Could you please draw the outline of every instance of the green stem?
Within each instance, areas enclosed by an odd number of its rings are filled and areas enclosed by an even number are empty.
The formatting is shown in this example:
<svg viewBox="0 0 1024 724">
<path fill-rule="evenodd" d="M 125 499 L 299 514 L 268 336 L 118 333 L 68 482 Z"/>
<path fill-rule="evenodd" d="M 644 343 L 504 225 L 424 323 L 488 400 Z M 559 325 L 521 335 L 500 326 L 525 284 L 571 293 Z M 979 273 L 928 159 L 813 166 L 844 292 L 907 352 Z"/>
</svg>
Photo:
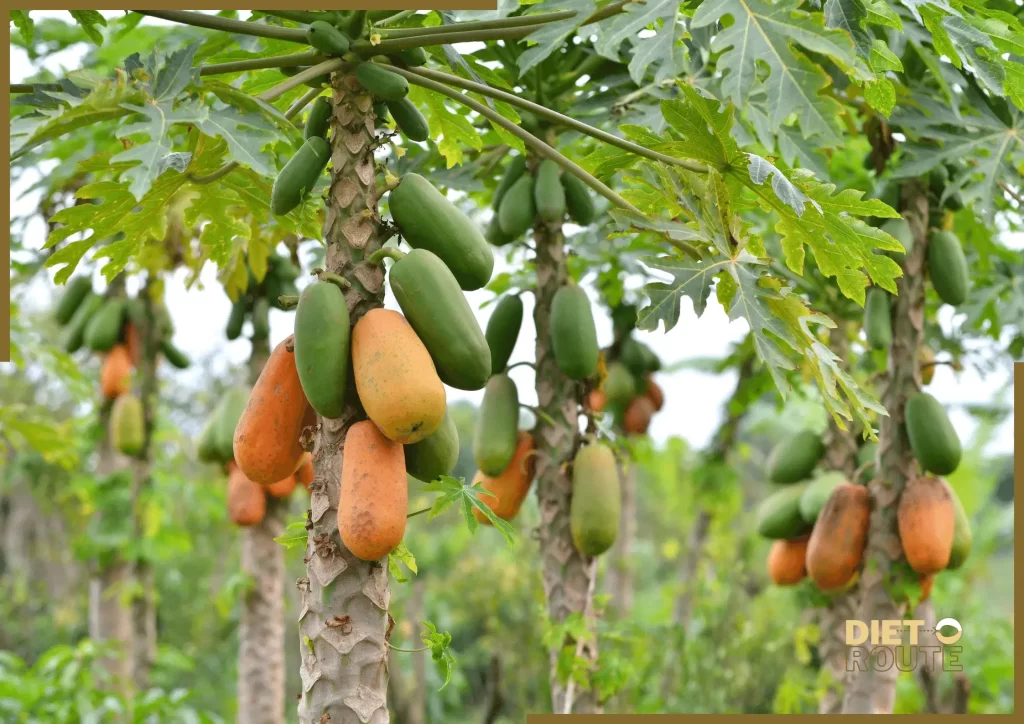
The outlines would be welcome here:
<svg viewBox="0 0 1024 724">
<path fill-rule="evenodd" d="M 285 118 L 292 119 L 307 105 L 322 93 L 322 89 L 312 88 L 297 100 L 288 108 L 284 114 Z"/>
<path fill-rule="evenodd" d="M 58 91 L 62 90 L 62 87 L 58 84 L 11 84 L 9 87 L 9 94 L 33 94 L 36 89 Z"/>
<path fill-rule="evenodd" d="M 394 248 L 382 247 L 370 255 L 367 260 L 373 264 L 378 264 L 382 263 L 384 258 L 390 258 L 397 262 L 406 256 L 406 253 Z"/>
<path fill-rule="evenodd" d="M 352 286 L 349 281 L 343 277 L 335 273 L 325 271 L 321 271 L 319 275 L 319 279 L 324 282 L 332 283 L 339 287 L 343 292 Z"/>
<path fill-rule="evenodd" d="M 284 309 L 291 309 L 297 307 L 299 299 L 299 297 L 295 295 L 283 295 L 278 298 L 279 302 Z"/>
<path fill-rule="evenodd" d="M 139 14 L 163 19 L 182 24 L 227 32 L 307 44 L 306 34 L 304 30 L 272 26 L 236 20 L 192 11 L 172 10 L 134 10 Z"/>
<path fill-rule="evenodd" d="M 466 32 L 499 29 L 521 29 L 566 19 L 576 15 L 578 11 L 566 10 L 539 14 L 518 16 L 496 19 L 430 27 L 396 29 L 383 34 L 385 38 L 402 38 L 415 36 L 438 35 L 447 33 L 454 27 Z M 633 0 L 622 0 L 592 14 L 581 25 L 589 24 L 621 12 L 623 7 Z M 533 31 L 528 29 L 525 34 Z"/>
<path fill-rule="evenodd" d="M 557 97 L 575 85 L 579 78 L 600 66 L 605 60 L 601 55 L 594 53 L 583 60 L 577 68 L 573 71 L 560 83 L 555 88 L 550 90 L 552 96 Z"/>
<path fill-rule="evenodd" d="M 505 367 L 507 372 L 517 367 L 523 366 L 527 366 L 535 370 L 536 370 L 536 365 L 531 361 L 521 361 Z"/>
<path fill-rule="evenodd" d="M 429 650 L 431 647 L 427 646 L 417 649 L 405 649 L 393 646 L 388 642 L 388 646 L 391 650 L 399 652 L 410 653 L 415 653 Z"/>
<path fill-rule="evenodd" d="M 410 9 L 401 11 L 372 23 L 376 27 L 384 27 L 398 23 L 416 14 L 417 10 Z"/>
<path fill-rule="evenodd" d="M 332 11 L 274 10 L 256 10 L 264 15 L 276 17 L 302 24 L 310 24 L 316 21 L 324 21 L 334 25 L 340 18 L 339 13 Z"/>
<path fill-rule="evenodd" d="M 441 83 L 436 82 L 419 73 L 386 64 L 380 66 L 405 77 L 411 82 L 444 95 L 470 108 L 521 139 L 540 156 L 553 160 L 565 169 L 578 177 L 599 194 L 616 206 L 642 216 L 642 212 L 617 194 L 610 188 L 546 143 L 537 138 L 483 104 L 456 91 Z"/>
<path fill-rule="evenodd" d="M 407 514 L 407 519 L 421 515 L 430 511 L 433 507 L 428 507 L 412 512 L 414 513 Z"/>
<path fill-rule="evenodd" d="M 316 52 L 310 52 L 280 56 L 276 56 L 265 58 L 257 58 L 202 66 L 200 76 L 223 74 L 271 68 L 287 68 L 296 67 L 322 61 L 328 57 Z"/>
<path fill-rule="evenodd" d="M 699 173 L 705 173 L 709 170 L 706 165 L 696 162 L 679 159 L 652 150 L 618 137 L 511 93 L 495 89 L 487 85 L 467 80 L 455 75 L 421 67 L 414 70 L 418 75 L 509 103 L 552 122 L 572 129 L 622 149 L 650 159 L 677 166 Z"/>
<path fill-rule="evenodd" d="M 331 58 L 319 64 L 315 65 L 288 78 L 258 96 L 259 100 L 272 101 L 296 87 L 303 84 L 307 81 L 313 80 L 322 75 L 330 73 L 345 67 L 347 63 L 339 58 Z"/>
</svg>

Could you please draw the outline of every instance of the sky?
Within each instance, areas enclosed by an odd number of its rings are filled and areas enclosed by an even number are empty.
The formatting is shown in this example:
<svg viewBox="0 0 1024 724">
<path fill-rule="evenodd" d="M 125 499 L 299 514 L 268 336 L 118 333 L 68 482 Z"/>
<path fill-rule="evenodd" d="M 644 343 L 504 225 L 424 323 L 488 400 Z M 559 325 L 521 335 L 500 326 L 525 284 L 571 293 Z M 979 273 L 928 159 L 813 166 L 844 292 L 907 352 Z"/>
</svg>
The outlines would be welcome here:
<svg viewBox="0 0 1024 724">
<path fill-rule="evenodd" d="M 223 334 L 231 303 L 216 279 L 216 268 L 208 263 L 195 287 L 185 289 L 185 270 L 179 270 L 166 281 L 166 302 L 176 326 L 175 344 L 195 359 L 214 354 L 222 367 L 246 364 L 250 347 L 244 336 L 230 343 Z M 716 375 L 686 370 L 657 376 L 666 398 L 664 410 L 653 418 L 648 434 L 659 444 L 673 436 L 684 438 L 692 448 L 706 447 L 722 415 L 723 406 L 735 384 L 735 373 Z M 687 359 L 724 356 L 749 330 L 744 320 L 730 321 L 712 294 L 704 314 L 698 319 L 688 301 L 684 301 L 679 322 L 671 332 L 637 332 L 636 337 L 651 346 L 667 366 Z M 925 389 L 948 407 L 951 421 L 966 446 L 978 426 L 962 406 L 988 403 L 1005 394 L 1006 402 L 1012 404 L 1012 392 L 1003 392 L 1012 378 L 1008 369 L 984 376 L 972 368 L 956 374 L 949 366 L 937 367 L 933 383 Z M 524 323 L 510 362 L 532 359 L 535 334 L 532 317 L 533 295 L 524 295 Z M 37 206 L 38 196 L 22 194 L 33 180 L 26 178 L 11 188 L 11 214 L 25 214 Z M 77 46 L 45 60 L 46 67 L 57 73 L 77 68 L 86 48 Z M 19 83 L 37 72 L 22 49 L 11 46 L 11 83 Z M 536 404 L 532 369 L 522 366 L 511 371 L 523 404 Z M 276 344 L 292 332 L 293 312 L 271 311 L 271 344 Z M 985 450 L 989 455 L 1013 452 L 1012 422 L 1008 420 Z M 603 347 L 611 341 L 611 321 L 598 305 L 593 288 L 587 289 L 594 304 L 599 341 Z M 47 229 L 41 219 L 35 217 L 25 234 L 25 245 L 33 249 L 43 246 Z M 494 295 L 483 290 L 467 293 L 467 297 L 484 327 L 493 306 L 478 308 Z M 43 283 L 34 286 L 22 304 L 43 307 L 51 298 Z M 484 391 L 468 392 L 448 388 L 448 401 L 467 400 L 479 405 Z M 946 306 L 940 318 L 947 329 L 953 321 L 953 310 Z M 394 297 L 388 289 L 384 306 L 398 310 Z M 33 17 L 60 16 L 60 11 L 33 11 Z M 495 275 L 508 268 L 500 256 L 495 258 Z M 94 283 L 97 289 L 103 288 L 103 279 L 96 273 Z M 198 368 L 174 374 L 199 375 Z M 142 22 L 160 24 L 165 22 L 148 17 Z M 10 369 L 10 363 L 0 363 L 0 368 Z M 118 14 L 104 11 L 109 18 Z"/>
</svg>

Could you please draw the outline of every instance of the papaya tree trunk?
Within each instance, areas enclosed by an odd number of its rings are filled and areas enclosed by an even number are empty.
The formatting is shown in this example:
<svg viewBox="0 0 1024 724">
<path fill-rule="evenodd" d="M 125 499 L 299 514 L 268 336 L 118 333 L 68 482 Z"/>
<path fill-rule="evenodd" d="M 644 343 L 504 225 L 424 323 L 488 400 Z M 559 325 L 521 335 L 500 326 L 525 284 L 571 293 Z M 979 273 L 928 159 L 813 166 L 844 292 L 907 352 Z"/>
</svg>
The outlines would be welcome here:
<svg viewBox="0 0 1024 724">
<path fill-rule="evenodd" d="M 285 724 L 285 713 L 284 548 L 273 539 L 283 534 L 288 501 L 267 496 L 266 514 L 259 525 L 242 527 L 241 567 L 250 582 L 243 597 L 239 630 L 238 681 L 238 705 L 236 721 L 240 724 Z M 249 364 L 249 383 L 255 384 L 270 354 L 268 339 L 253 337 Z"/>
<path fill-rule="evenodd" d="M 557 626 L 573 614 L 584 615 L 591 607 L 596 569 L 592 562 L 575 548 L 570 531 L 571 480 L 563 466 L 571 460 L 578 435 L 578 416 L 576 384 L 559 370 L 554 359 L 551 335 L 551 308 L 555 293 L 568 282 L 563 235 L 559 226 L 535 226 L 537 287 L 534 317 L 536 332 L 536 390 L 538 401 L 538 414 L 533 436 L 536 453 L 536 489 L 540 512 L 540 546 L 547 611 L 551 624 Z M 569 702 L 569 686 L 559 674 L 557 665 L 562 648 L 566 646 L 576 647 L 586 666 L 595 666 L 597 657 L 596 639 L 581 645 L 568 638 L 550 651 L 550 678 L 553 712 L 558 713 L 600 713 L 601 706 L 592 690 L 573 687 L 572 700 Z"/>
<path fill-rule="evenodd" d="M 847 647 L 845 641 L 846 620 L 856 617 L 857 586 L 847 592 L 834 596 L 828 606 L 821 608 L 817 613 L 820 636 L 819 652 L 822 665 L 830 675 L 830 682 L 819 703 L 819 714 L 841 714 L 843 698 L 843 683 L 846 678 Z M 825 467 L 842 473 L 853 483 L 856 470 L 858 446 L 856 435 L 850 428 L 842 431 L 830 415 L 826 439 Z M 849 353 L 849 339 L 845 323 L 840 322 L 830 332 L 829 347 L 840 359 L 840 365 L 846 366 Z"/>
<path fill-rule="evenodd" d="M 888 590 L 893 566 L 903 556 L 897 525 L 897 506 L 906 483 L 914 477 L 917 465 L 909 445 L 904 420 L 907 399 L 922 388 L 917 356 L 923 342 L 925 302 L 925 264 L 929 219 L 929 206 L 926 193 L 917 181 L 908 181 L 901 189 L 903 212 L 913 232 L 913 247 L 902 262 L 903 276 L 897 280 L 898 295 L 893 299 L 891 313 L 892 337 L 882 402 L 888 413 L 880 422 L 877 473 L 868 488 L 873 502 L 860 586 L 861 592 L 857 618 L 862 621 L 902 619 L 906 603 L 894 601 Z M 887 671 L 875 671 L 868 661 L 865 670 L 855 672 L 848 681 L 843 706 L 843 713 L 891 713 L 895 698 L 897 667 L 891 665 Z"/>
<path fill-rule="evenodd" d="M 299 618 L 302 692 L 297 714 L 302 724 L 385 724 L 390 720 L 387 706 L 389 607 L 390 597 L 386 561 L 362 562 L 345 548 L 338 533 L 337 514 L 343 447 L 349 425 L 364 417 L 353 384 L 349 384 L 345 411 L 340 419 L 319 418 L 313 447 L 314 481 L 311 486 L 311 508 L 306 553 L 306 576 L 298 581 L 301 598 Z M 371 97 L 351 74 L 333 76 L 333 115 L 331 123 L 332 175 L 325 218 L 325 269 L 348 279 L 352 286 L 344 293 L 352 325 L 372 308 L 383 306 L 383 268 L 363 260 L 381 245 L 374 158 L 374 127 Z"/>
<path fill-rule="evenodd" d="M 630 463 L 620 464 L 621 495 L 620 500 L 621 509 L 618 535 L 611 553 L 611 564 L 608 570 L 606 589 L 611 593 L 611 606 L 619 618 L 628 618 L 632 609 L 633 599 L 634 576 L 632 556 L 636 533 L 635 467 Z"/>
</svg>

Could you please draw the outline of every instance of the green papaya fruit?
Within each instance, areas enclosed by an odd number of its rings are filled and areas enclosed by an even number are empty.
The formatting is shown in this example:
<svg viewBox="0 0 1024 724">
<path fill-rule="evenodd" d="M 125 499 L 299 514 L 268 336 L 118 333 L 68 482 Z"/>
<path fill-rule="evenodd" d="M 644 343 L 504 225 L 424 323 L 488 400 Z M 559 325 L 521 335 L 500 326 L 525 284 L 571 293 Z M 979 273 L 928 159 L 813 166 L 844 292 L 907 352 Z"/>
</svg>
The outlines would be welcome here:
<svg viewBox="0 0 1024 724">
<path fill-rule="evenodd" d="M 388 274 L 390 286 L 401 309 L 409 323 L 431 355 L 440 379 L 449 386 L 464 390 L 478 390 L 486 385 L 491 372 L 491 357 L 486 338 L 454 275 L 439 257 L 427 249 L 416 248 L 393 264 Z"/>
<path fill-rule="evenodd" d="M 342 31 L 325 21 L 319 20 L 311 23 L 307 29 L 306 36 L 308 44 L 325 55 L 340 56 L 350 52 L 350 39 Z"/>
<path fill-rule="evenodd" d="M 232 304 L 231 311 L 227 322 L 226 335 L 228 340 L 235 340 L 240 336 L 245 319 L 247 309 L 244 297 Z"/>
<path fill-rule="evenodd" d="M 524 173 L 508 190 L 503 196 L 498 209 L 498 217 L 501 230 L 507 237 L 518 238 L 533 226 L 536 213 L 533 189 L 534 183 L 533 176 Z"/>
<path fill-rule="evenodd" d="M 492 251 L 476 224 L 453 204 L 424 177 L 414 173 L 406 173 L 396 188 L 389 193 L 389 209 L 404 238 L 413 248 L 430 251 L 442 260 L 458 281 L 459 286 L 466 291 L 479 289 L 490 281 L 494 263 Z"/>
<path fill-rule="evenodd" d="M 492 374 L 498 374 L 504 371 L 515 346 L 520 331 L 523 318 L 523 304 L 521 298 L 515 295 L 506 295 L 499 301 L 489 319 L 486 327 L 485 336 L 490 350 Z"/>
<path fill-rule="evenodd" d="M 873 287 L 867 291 L 864 312 L 864 327 L 868 343 L 872 349 L 887 350 L 892 342 L 892 332 L 889 293 L 879 288 Z"/>
<path fill-rule="evenodd" d="M 589 187 L 585 183 L 572 173 L 563 173 L 561 178 L 565 193 L 566 208 L 570 218 L 581 226 L 586 226 L 593 222 L 595 214 L 595 210 Z"/>
<path fill-rule="evenodd" d="M 889 252 L 890 256 L 896 261 L 901 263 L 904 259 L 906 254 L 910 252 L 913 247 L 914 241 L 913 233 L 909 224 L 905 218 L 902 217 L 894 219 L 889 219 L 881 226 L 881 230 L 893 237 L 903 245 L 905 252 Z"/>
<path fill-rule="evenodd" d="M 110 350 L 120 339 L 124 324 L 126 308 L 126 301 L 119 297 L 106 298 L 103 304 L 95 313 L 87 325 L 85 331 L 84 339 L 86 346 L 95 351 L 105 352 Z"/>
<path fill-rule="evenodd" d="M 560 179 L 561 173 L 561 168 L 556 162 L 550 159 L 545 159 L 538 165 L 536 180 L 534 186 L 534 198 L 537 215 L 543 220 L 550 223 L 560 223 L 565 213 L 566 205 L 565 191 Z"/>
<path fill-rule="evenodd" d="M 371 62 L 362 62 L 356 66 L 355 75 L 360 84 L 375 96 L 385 101 L 398 101 L 406 97 L 409 91 L 408 81 L 404 77 Z"/>
<path fill-rule="evenodd" d="M 307 138 L 303 145 L 286 164 L 276 178 L 272 188 L 271 201 L 271 212 L 276 215 L 285 215 L 298 206 L 309 194 L 315 186 L 330 159 L 330 146 L 326 140 L 318 136 Z"/>
<path fill-rule="evenodd" d="M 412 141 L 417 142 L 426 141 L 429 137 L 429 127 L 426 119 L 413 102 L 406 97 L 398 101 L 387 101 L 387 106 L 394 120 L 399 131 Z"/>
<path fill-rule="evenodd" d="M 627 337 L 620 346 L 619 358 L 622 363 L 626 365 L 635 376 L 642 377 L 648 370 L 649 358 L 643 347 L 647 347 L 632 337 Z"/>
<path fill-rule="evenodd" d="M 930 236 L 928 248 L 928 267 L 932 285 L 942 301 L 955 307 L 966 301 L 970 285 L 967 262 L 959 239 L 951 231 L 939 231 Z"/>
<path fill-rule="evenodd" d="M 276 255 L 270 255 L 268 262 L 268 274 L 277 279 L 284 281 L 296 281 L 301 274 L 301 269 L 293 263 L 289 257 Z"/>
<path fill-rule="evenodd" d="M 622 362 L 613 362 L 608 365 L 607 374 L 603 388 L 608 405 L 624 405 L 637 395 L 636 378 Z"/>
<path fill-rule="evenodd" d="M 294 358 L 301 386 L 310 404 L 322 417 L 336 419 L 344 412 L 350 352 L 350 328 L 348 308 L 342 291 L 336 284 L 326 281 L 318 281 L 306 287 L 300 295 L 294 322 Z"/>
<path fill-rule="evenodd" d="M 63 339 L 63 346 L 66 353 L 71 354 L 81 348 L 84 340 L 85 329 L 95 314 L 104 304 L 104 297 L 90 292 L 81 302 L 64 330 Z"/>
<path fill-rule="evenodd" d="M 505 374 L 496 374 L 487 382 L 474 433 L 473 453 L 478 469 L 488 476 L 495 477 L 501 474 L 510 464 L 515 454 L 518 441 L 519 404 L 516 384 Z"/>
<path fill-rule="evenodd" d="M 331 101 L 325 96 L 320 96 L 315 99 L 311 108 L 308 114 L 304 129 L 304 139 L 308 139 L 314 137 L 327 138 L 332 112 Z"/>
<path fill-rule="evenodd" d="M 112 407 L 109 420 L 109 432 L 112 446 L 122 453 L 129 456 L 136 456 L 143 450 L 145 439 L 145 424 L 143 408 L 141 399 L 129 393 L 120 395 L 116 398 Z"/>
<path fill-rule="evenodd" d="M 944 408 L 938 400 L 929 394 L 924 392 L 914 394 L 908 399 L 905 409 L 905 426 L 913 453 L 924 470 L 939 475 L 947 475 L 955 471 L 961 461 L 962 449 L 960 440 L 948 417 Z"/>
<path fill-rule="evenodd" d="M 217 454 L 220 460 L 226 463 L 234 458 L 233 444 L 235 429 L 247 404 L 249 396 L 249 390 L 242 387 L 232 387 L 225 391 L 220 404 L 214 414 L 216 418 L 214 435 Z"/>
<path fill-rule="evenodd" d="M 812 524 L 817 520 L 819 514 L 835 488 L 842 484 L 847 482 L 844 475 L 840 472 L 834 471 L 828 471 L 815 476 L 806 487 L 799 501 L 799 507 L 800 513 L 805 522 Z"/>
<path fill-rule="evenodd" d="M 146 325 L 148 314 L 146 301 L 142 297 L 128 298 L 125 303 L 125 316 L 127 320 L 140 329 Z"/>
<path fill-rule="evenodd" d="M 636 327 L 637 319 L 637 310 L 634 305 L 626 304 L 615 306 L 611 313 L 614 334 L 617 340 L 623 338 L 628 334 Z"/>
<path fill-rule="evenodd" d="M 434 433 L 415 443 L 404 446 L 405 459 L 407 472 L 419 480 L 430 483 L 443 475 L 450 475 L 457 464 L 460 450 L 458 430 L 451 416 L 447 412 L 440 426 Z"/>
<path fill-rule="evenodd" d="M 949 490 L 954 510 L 954 528 L 953 543 L 947 569 L 952 570 L 959 569 L 969 556 L 972 547 L 973 539 L 970 522 L 962 503 L 955 491 L 947 482 L 943 481 Z"/>
<path fill-rule="evenodd" d="M 501 229 L 498 214 L 493 214 L 486 231 L 485 237 L 487 241 L 496 246 L 500 247 L 515 241 L 515 238 L 505 235 Z"/>
<path fill-rule="evenodd" d="M 647 372 L 659 372 L 662 368 L 662 362 L 659 356 L 647 345 L 641 342 L 641 346 L 645 359 L 645 364 Z"/>
<path fill-rule="evenodd" d="M 810 430 L 802 430 L 782 441 L 774 448 L 768 460 L 769 480 L 774 483 L 785 484 L 795 483 L 806 479 L 824 454 L 825 447 L 820 435 Z"/>
<path fill-rule="evenodd" d="M 185 369 L 189 367 L 191 363 L 189 357 L 174 345 L 170 338 L 164 337 L 161 342 L 161 350 L 165 359 L 173 366 L 178 369 Z"/>
<path fill-rule="evenodd" d="M 570 531 L 573 542 L 578 551 L 588 557 L 598 556 L 610 549 L 616 540 L 619 526 L 621 497 L 619 473 L 614 454 L 610 448 L 600 443 L 593 443 L 580 449 L 573 462 L 572 497 L 570 503 Z"/>
<path fill-rule="evenodd" d="M 803 517 L 800 510 L 800 501 L 809 483 L 805 482 L 797 485 L 788 485 L 773 490 L 759 505 L 757 511 L 757 532 L 763 537 L 776 540 L 797 538 L 808 532 L 812 526 Z"/>
<path fill-rule="evenodd" d="M 219 460 L 216 444 L 216 440 L 214 432 L 216 428 L 216 416 L 211 415 L 204 426 L 199 436 L 197 443 L 197 454 L 199 461 L 207 463 L 222 462 L 228 462 Z"/>
<path fill-rule="evenodd" d="M 56 321 L 62 326 L 68 324 L 83 301 L 92 290 L 92 282 L 90 278 L 83 276 L 70 280 L 67 284 L 58 304 L 55 313 Z"/>
<path fill-rule="evenodd" d="M 517 155 L 510 160 L 502 177 L 493 195 L 492 203 L 492 207 L 496 212 L 500 207 L 500 203 L 506 192 L 510 189 L 512 185 L 522 177 L 526 169 L 526 160 L 525 156 Z"/>
<path fill-rule="evenodd" d="M 428 59 L 426 51 L 423 47 L 417 47 L 394 52 L 393 55 L 402 63 L 411 67 L 419 67 L 425 65 Z"/>
<path fill-rule="evenodd" d="M 253 339 L 263 340 L 269 338 L 270 331 L 269 314 L 270 305 L 267 297 L 261 296 L 256 299 L 253 306 L 252 316 L 253 332 Z"/>
<path fill-rule="evenodd" d="M 586 379 L 594 375 L 597 370 L 600 351 L 598 346 L 595 326 L 590 302 L 584 290 L 574 284 L 560 288 L 553 298 L 551 310 L 551 328 L 552 346 L 556 364 L 565 375 L 576 380 Z"/>
<path fill-rule="evenodd" d="M 389 116 L 388 108 L 384 101 L 374 102 L 373 109 L 375 117 L 380 121 L 386 121 Z"/>
<path fill-rule="evenodd" d="M 962 196 L 958 189 L 947 196 L 944 202 L 945 207 L 951 211 L 956 212 L 961 210 L 964 206 Z"/>
</svg>

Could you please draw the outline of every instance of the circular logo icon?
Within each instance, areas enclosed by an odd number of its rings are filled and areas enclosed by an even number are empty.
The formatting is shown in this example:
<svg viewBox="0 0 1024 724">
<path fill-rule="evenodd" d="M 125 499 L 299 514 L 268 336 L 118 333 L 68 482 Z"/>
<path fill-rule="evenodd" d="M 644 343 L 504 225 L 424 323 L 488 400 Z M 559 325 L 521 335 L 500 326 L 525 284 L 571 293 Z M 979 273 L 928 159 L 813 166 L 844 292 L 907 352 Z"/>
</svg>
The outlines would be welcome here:
<svg viewBox="0 0 1024 724">
<path fill-rule="evenodd" d="M 935 635 L 938 641 L 945 645 L 950 645 L 955 643 L 961 638 L 963 630 L 961 625 L 956 619 L 950 618 L 944 618 L 937 623 L 935 629 Z M 941 631 L 942 628 L 947 626 L 955 629 L 955 633 L 951 635 L 944 635 Z"/>
</svg>

